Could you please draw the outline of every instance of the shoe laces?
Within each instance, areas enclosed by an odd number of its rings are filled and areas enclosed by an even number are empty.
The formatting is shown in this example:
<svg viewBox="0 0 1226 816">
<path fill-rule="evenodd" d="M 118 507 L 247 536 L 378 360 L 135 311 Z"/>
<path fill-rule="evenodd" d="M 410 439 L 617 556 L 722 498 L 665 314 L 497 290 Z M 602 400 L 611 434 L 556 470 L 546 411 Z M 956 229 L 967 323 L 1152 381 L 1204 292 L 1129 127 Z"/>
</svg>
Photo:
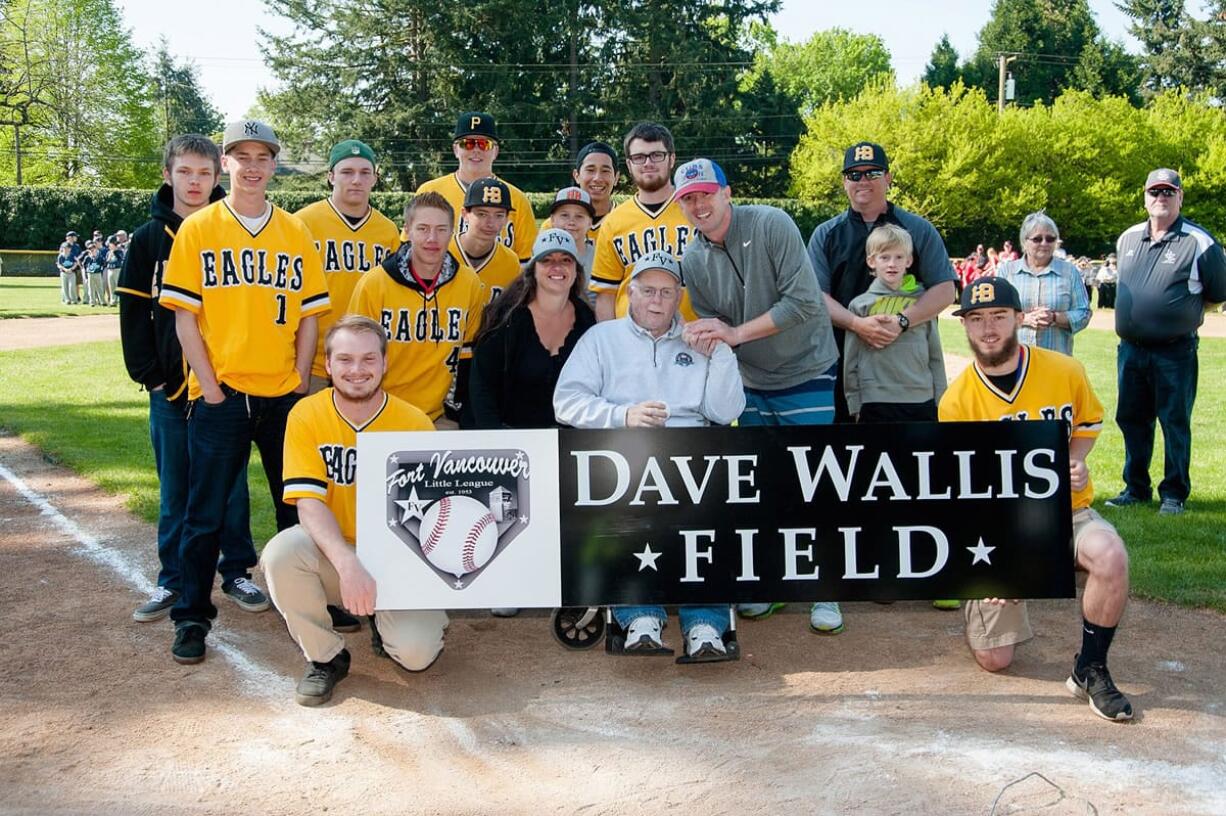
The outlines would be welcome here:
<svg viewBox="0 0 1226 816">
<path fill-rule="evenodd" d="M 155 603 L 160 603 L 173 597 L 174 593 L 164 586 L 157 586 L 150 597 L 150 602 Z"/>
<path fill-rule="evenodd" d="M 244 577 L 239 577 L 233 583 L 232 588 L 241 592 L 244 594 L 254 594 L 259 592 L 259 588 L 248 579 Z"/>
</svg>

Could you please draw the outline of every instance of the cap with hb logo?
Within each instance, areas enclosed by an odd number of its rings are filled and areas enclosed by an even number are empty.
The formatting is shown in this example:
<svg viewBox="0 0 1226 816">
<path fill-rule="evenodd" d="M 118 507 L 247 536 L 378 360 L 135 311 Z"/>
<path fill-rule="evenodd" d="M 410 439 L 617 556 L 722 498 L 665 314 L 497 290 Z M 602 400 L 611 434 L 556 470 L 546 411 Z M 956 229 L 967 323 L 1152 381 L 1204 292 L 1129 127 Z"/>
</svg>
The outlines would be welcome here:
<svg viewBox="0 0 1226 816">
<path fill-rule="evenodd" d="M 483 136 L 498 142 L 493 115 L 483 112 L 472 111 L 462 113 L 458 116 L 452 140 L 460 139 L 469 136 Z"/>
<path fill-rule="evenodd" d="M 578 254 L 575 242 L 571 235 L 562 229 L 552 228 L 540 233 L 534 242 L 529 267 L 534 266 L 541 258 L 556 252 L 561 252 L 569 255 L 578 263 Z"/>
<path fill-rule="evenodd" d="M 1018 292 L 1008 280 L 996 277 L 978 278 L 964 288 L 961 295 L 960 308 L 953 313 L 954 316 L 962 316 L 972 311 L 991 308 L 1006 308 L 1018 311 L 1022 309 Z"/>
<path fill-rule="evenodd" d="M 889 162 L 885 150 L 880 145 L 870 142 L 860 142 L 846 149 L 843 166 L 844 171 L 854 168 L 873 168 L 889 172 Z"/>
<path fill-rule="evenodd" d="M 590 195 L 579 187 L 572 186 L 564 188 L 557 193 L 549 211 L 551 216 L 560 206 L 571 204 L 580 206 L 587 210 L 591 217 L 595 219 L 595 210 Z"/>
<path fill-rule="evenodd" d="M 228 124 L 224 130 L 222 149 L 223 154 L 228 153 L 234 145 L 248 141 L 252 141 L 264 144 L 270 148 L 274 157 L 278 154 L 281 146 L 275 133 L 271 127 L 265 123 L 257 120 L 241 120 Z"/>
<path fill-rule="evenodd" d="M 476 207 L 488 207 L 501 208 L 509 211 L 513 210 L 510 191 L 506 183 L 494 177 L 483 177 L 470 184 L 466 192 L 463 204 L 463 208 L 470 209 Z"/>
<path fill-rule="evenodd" d="M 699 192 L 714 193 L 729 185 L 726 177 L 719 165 L 709 159 L 699 158 L 686 163 L 678 167 L 674 175 L 675 197 L 679 199 L 688 193 Z"/>
<path fill-rule="evenodd" d="M 362 158 L 368 160 L 372 166 L 376 165 L 376 160 L 374 152 L 367 144 L 355 139 L 350 139 L 339 142 L 331 149 L 328 162 L 328 169 L 331 170 L 341 161 L 352 158 Z"/>
<path fill-rule="evenodd" d="M 668 252 L 661 250 L 656 250 L 641 256 L 634 266 L 631 273 L 631 279 L 647 271 L 658 269 L 667 272 L 680 282 L 684 282 L 679 262 Z"/>
</svg>

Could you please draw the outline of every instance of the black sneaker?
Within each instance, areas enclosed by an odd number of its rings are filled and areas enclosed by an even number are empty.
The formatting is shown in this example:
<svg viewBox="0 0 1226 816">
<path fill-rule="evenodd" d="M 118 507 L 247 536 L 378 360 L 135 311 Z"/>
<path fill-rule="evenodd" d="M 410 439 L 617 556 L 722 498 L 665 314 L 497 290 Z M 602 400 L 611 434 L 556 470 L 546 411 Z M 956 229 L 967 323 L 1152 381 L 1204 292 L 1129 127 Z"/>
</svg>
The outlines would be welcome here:
<svg viewBox="0 0 1226 816">
<path fill-rule="evenodd" d="M 361 623 L 359 619 L 338 606 L 328 605 L 327 609 L 331 618 L 333 628 L 336 632 L 343 633 L 349 633 L 361 631 Z"/>
<path fill-rule="evenodd" d="M 347 649 L 343 649 L 331 661 L 324 663 L 310 661 L 304 675 L 297 685 L 295 697 L 299 704 L 305 706 L 317 706 L 327 702 L 331 698 L 335 685 L 348 674 L 351 658 Z"/>
<path fill-rule="evenodd" d="M 135 621 L 142 622 L 150 622 L 159 620 L 167 616 L 178 598 L 179 594 L 160 585 L 154 591 L 149 600 L 134 611 L 132 616 Z"/>
<path fill-rule="evenodd" d="M 172 648 L 173 659 L 178 663 L 188 665 L 200 663 L 205 659 L 207 628 L 198 625 L 188 624 L 177 627 L 175 638 Z"/>
<path fill-rule="evenodd" d="M 1125 489 L 1121 493 L 1105 502 L 1106 507 L 1119 508 L 1134 506 L 1144 504 L 1149 504 L 1149 498 L 1141 498 L 1134 495 L 1129 490 Z"/>
<path fill-rule="evenodd" d="M 1068 689 L 1076 698 L 1087 700 L 1092 711 L 1099 716 L 1110 721 L 1124 721 L 1132 719 L 1133 715 L 1132 707 L 1126 696 L 1116 687 L 1106 666 L 1102 664 L 1090 664 L 1085 667 L 1080 677 L 1076 665 L 1065 684 Z"/>
<path fill-rule="evenodd" d="M 228 587 L 223 587 L 224 594 L 231 599 L 241 608 L 249 612 L 262 612 L 268 610 L 271 605 L 269 599 L 252 581 L 245 577 L 236 578 Z"/>
</svg>

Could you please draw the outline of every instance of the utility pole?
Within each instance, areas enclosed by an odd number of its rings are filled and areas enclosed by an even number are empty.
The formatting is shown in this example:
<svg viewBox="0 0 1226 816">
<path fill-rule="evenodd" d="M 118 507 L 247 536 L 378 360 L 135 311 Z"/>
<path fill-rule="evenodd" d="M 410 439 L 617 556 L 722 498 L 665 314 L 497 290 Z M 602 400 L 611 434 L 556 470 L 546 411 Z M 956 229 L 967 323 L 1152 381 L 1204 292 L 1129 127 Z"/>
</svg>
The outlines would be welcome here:
<svg viewBox="0 0 1226 816">
<path fill-rule="evenodd" d="M 21 141 L 20 135 L 21 125 L 18 123 L 14 123 L 14 140 L 15 152 L 16 186 L 23 186 L 22 164 Z"/>
<path fill-rule="evenodd" d="M 1007 66 L 1018 58 L 1017 54 L 1008 54 L 1003 52 L 998 54 L 998 66 L 999 70 L 998 85 L 998 114 L 1003 114 L 1005 107 L 1005 102 Z"/>
</svg>

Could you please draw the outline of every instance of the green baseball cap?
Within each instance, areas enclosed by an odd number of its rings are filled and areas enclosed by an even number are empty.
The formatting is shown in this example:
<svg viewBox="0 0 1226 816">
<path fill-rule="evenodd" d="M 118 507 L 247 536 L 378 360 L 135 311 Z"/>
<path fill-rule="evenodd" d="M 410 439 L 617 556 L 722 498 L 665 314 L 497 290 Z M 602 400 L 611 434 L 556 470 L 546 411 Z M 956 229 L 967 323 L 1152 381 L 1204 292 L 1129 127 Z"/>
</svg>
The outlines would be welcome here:
<svg viewBox="0 0 1226 816">
<path fill-rule="evenodd" d="M 368 145 L 361 141 L 354 139 L 338 142 L 331 150 L 329 155 L 328 166 L 330 172 L 337 163 L 345 159 L 357 157 L 367 159 L 373 166 L 377 164 L 374 152 Z"/>
</svg>

